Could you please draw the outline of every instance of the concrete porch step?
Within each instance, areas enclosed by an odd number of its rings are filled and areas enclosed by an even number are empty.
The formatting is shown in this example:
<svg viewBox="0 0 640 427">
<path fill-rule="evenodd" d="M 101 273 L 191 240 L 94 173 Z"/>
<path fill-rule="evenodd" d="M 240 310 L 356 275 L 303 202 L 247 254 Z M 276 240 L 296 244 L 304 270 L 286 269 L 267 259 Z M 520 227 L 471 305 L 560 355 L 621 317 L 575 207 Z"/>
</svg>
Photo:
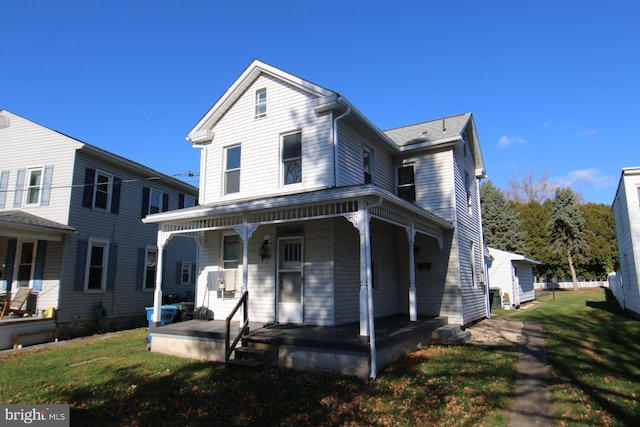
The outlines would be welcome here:
<svg viewBox="0 0 640 427">
<path fill-rule="evenodd" d="M 264 362 L 258 361 L 260 360 L 250 359 L 230 359 L 224 364 L 227 366 L 241 367 L 245 367 L 256 368 L 264 366 Z"/>
<path fill-rule="evenodd" d="M 269 349 L 253 347 L 244 347 L 237 347 L 235 350 L 236 359 L 247 360 L 251 359 L 256 360 L 261 362 L 265 362 L 270 355 L 272 350 Z"/>
</svg>

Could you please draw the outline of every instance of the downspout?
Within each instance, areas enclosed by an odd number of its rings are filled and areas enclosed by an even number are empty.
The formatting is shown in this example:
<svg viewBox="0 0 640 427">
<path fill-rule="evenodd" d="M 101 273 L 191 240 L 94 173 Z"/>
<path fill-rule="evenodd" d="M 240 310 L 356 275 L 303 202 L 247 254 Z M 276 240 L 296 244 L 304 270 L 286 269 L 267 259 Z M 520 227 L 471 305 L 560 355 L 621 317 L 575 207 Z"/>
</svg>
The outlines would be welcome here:
<svg viewBox="0 0 640 427">
<path fill-rule="evenodd" d="M 370 364 L 370 379 L 375 380 L 377 376 L 377 357 L 375 331 L 374 319 L 372 279 L 371 264 L 371 250 L 370 227 L 370 209 L 380 206 L 383 202 L 383 198 L 379 196 L 378 201 L 366 208 L 366 221 L 364 221 L 364 226 L 367 238 L 366 250 L 367 281 L 367 300 L 369 324 L 369 331 L 370 353 L 371 357 Z"/>
<path fill-rule="evenodd" d="M 339 172 L 338 161 L 339 157 L 338 152 L 338 121 L 345 117 L 351 113 L 351 105 L 349 104 L 346 111 L 342 114 L 337 117 L 333 120 L 333 137 L 334 171 L 334 181 L 333 186 L 337 188 L 339 181 Z M 339 97 L 338 102 L 343 98 Z"/>
</svg>

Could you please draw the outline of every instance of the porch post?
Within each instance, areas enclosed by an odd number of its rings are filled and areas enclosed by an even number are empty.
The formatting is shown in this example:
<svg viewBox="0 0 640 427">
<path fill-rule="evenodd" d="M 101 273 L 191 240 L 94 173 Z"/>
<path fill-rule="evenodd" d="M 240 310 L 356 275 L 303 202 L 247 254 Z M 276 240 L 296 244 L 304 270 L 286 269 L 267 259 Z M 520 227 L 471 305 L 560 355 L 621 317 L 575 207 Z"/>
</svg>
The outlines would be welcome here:
<svg viewBox="0 0 640 427">
<path fill-rule="evenodd" d="M 159 326 L 161 323 L 162 289 L 162 281 L 163 259 L 163 248 L 171 238 L 173 234 L 167 234 L 160 230 L 159 229 L 157 240 L 157 248 L 156 271 L 154 295 L 153 313 L 152 320 L 154 326 Z M 146 258 L 144 261 L 146 266 Z"/>
<path fill-rule="evenodd" d="M 416 232 L 413 224 L 405 230 L 408 232 L 409 250 L 409 307 L 410 321 L 414 322 L 417 321 L 417 307 L 416 290 L 415 267 L 415 255 L 414 251 L 415 243 L 415 236 Z"/>
<path fill-rule="evenodd" d="M 248 224 L 248 217 L 245 215 L 242 225 L 233 227 L 243 241 L 242 282 L 241 293 L 244 294 L 248 289 L 248 258 L 249 254 L 248 250 L 249 240 L 253 233 L 259 226 L 255 224 Z M 240 309 L 240 319 L 245 319 L 244 307 L 243 305 Z M 240 320 L 239 327 L 242 328 L 242 320 Z"/>
<path fill-rule="evenodd" d="M 359 209 L 357 214 L 351 214 L 345 216 L 358 231 L 359 235 L 360 280 L 359 299 L 360 336 L 369 336 L 368 293 L 368 279 L 370 276 L 370 257 L 368 257 L 369 237 L 368 232 L 369 211 L 364 207 L 365 203 L 361 201 Z"/>
</svg>

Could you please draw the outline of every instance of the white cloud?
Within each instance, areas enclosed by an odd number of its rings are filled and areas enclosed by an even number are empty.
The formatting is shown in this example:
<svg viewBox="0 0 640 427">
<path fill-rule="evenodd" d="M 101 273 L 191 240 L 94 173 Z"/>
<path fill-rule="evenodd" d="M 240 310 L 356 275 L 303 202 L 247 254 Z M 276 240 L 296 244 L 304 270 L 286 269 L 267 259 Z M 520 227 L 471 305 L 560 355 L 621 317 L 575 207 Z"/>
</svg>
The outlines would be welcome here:
<svg viewBox="0 0 640 427">
<path fill-rule="evenodd" d="M 586 129 L 581 131 L 580 130 L 580 135 L 586 137 L 591 136 L 597 133 L 598 133 L 598 131 L 594 129 Z"/>
<path fill-rule="evenodd" d="M 512 136 L 502 135 L 504 136 L 500 137 L 498 146 L 503 149 L 507 148 L 512 145 L 517 144 L 525 144 L 527 140 L 525 140 L 519 136 L 515 135 L 516 136 Z"/>
<path fill-rule="evenodd" d="M 573 171 L 563 177 L 554 178 L 552 181 L 559 187 L 573 187 L 586 184 L 591 184 L 594 188 L 599 189 L 610 187 L 617 185 L 617 179 L 606 175 L 597 169 L 585 169 Z"/>
</svg>

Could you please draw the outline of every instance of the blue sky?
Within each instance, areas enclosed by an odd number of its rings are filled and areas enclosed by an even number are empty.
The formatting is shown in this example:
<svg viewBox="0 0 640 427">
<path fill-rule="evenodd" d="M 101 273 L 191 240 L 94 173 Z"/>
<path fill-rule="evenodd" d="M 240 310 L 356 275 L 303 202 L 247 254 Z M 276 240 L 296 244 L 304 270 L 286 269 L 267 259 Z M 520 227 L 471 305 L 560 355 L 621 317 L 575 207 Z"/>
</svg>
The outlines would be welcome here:
<svg viewBox="0 0 640 427">
<path fill-rule="evenodd" d="M 145 1 L 28 0 L 4 3 L 0 9 L 0 108 L 196 184 L 198 179 L 180 175 L 199 170 L 199 152 L 185 140 L 186 134 L 255 57 L 343 95 L 382 130 L 464 112 L 473 112 L 489 178 L 497 187 L 506 188 L 510 178 L 547 172 L 551 180 L 582 194 L 587 201 L 612 204 L 622 167 L 640 166 L 640 138 L 635 127 L 640 111 L 640 2 L 611 0 L 431 1 L 383 1 L 329 0 L 321 1 Z"/>
</svg>

